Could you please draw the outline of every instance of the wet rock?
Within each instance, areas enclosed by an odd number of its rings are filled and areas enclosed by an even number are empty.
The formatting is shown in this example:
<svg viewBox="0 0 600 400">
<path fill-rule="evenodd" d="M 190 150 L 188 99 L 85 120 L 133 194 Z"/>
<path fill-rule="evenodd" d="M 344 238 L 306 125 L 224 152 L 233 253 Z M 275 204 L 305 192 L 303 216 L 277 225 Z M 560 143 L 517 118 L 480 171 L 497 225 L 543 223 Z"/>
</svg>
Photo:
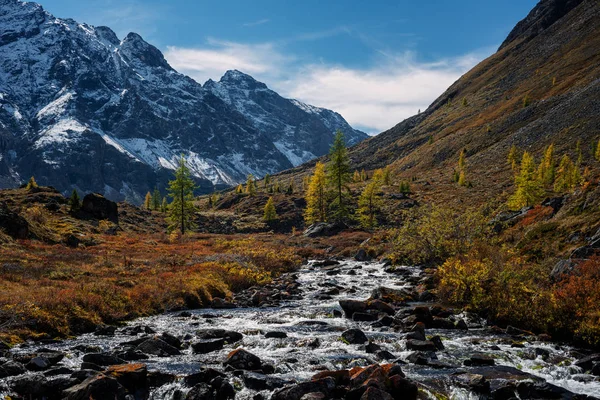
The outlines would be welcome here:
<svg viewBox="0 0 600 400">
<path fill-rule="evenodd" d="M 83 362 L 88 363 L 95 364 L 99 366 L 107 366 L 119 364 L 124 364 L 125 361 L 113 355 L 106 353 L 91 353 L 89 354 L 85 354 L 82 359 Z"/>
<path fill-rule="evenodd" d="M 371 299 L 378 299 L 383 301 L 389 304 L 404 304 L 406 301 L 414 299 L 414 296 L 405 289 L 397 289 L 380 286 L 371 293 Z"/>
<path fill-rule="evenodd" d="M 371 354 L 376 353 L 376 352 L 381 350 L 381 346 L 378 345 L 374 343 L 370 342 L 365 347 L 366 352 Z"/>
<path fill-rule="evenodd" d="M 429 361 L 431 357 L 430 354 L 421 351 L 417 351 L 410 354 L 406 358 L 408 362 L 418 365 L 428 365 Z"/>
<path fill-rule="evenodd" d="M 377 299 L 373 299 L 368 302 L 367 307 L 368 309 L 373 310 L 377 310 L 377 311 L 385 313 L 389 315 L 393 315 L 395 314 L 395 310 L 392 306 L 385 302 L 381 300 Z"/>
<path fill-rule="evenodd" d="M 181 349 L 182 344 L 181 340 L 177 337 L 167 332 L 163 332 L 159 338 L 170 345 L 178 349 Z"/>
<path fill-rule="evenodd" d="M 227 359 L 224 363 L 225 365 L 233 367 L 234 369 L 249 370 L 257 370 L 261 369 L 262 363 L 259 357 L 245 350 L 240 348 L 233 351 L 228 354 Z"/>
<path fill-rule="evenodd" d="M 468 359 L 464 361 L 464 365 L 469 366 L 494 366 L 495 362 L 494 358 L 489 355 L 485 354 L 476 354 L 474 355 L 473 355 Z"/>
<path fill-rule="evenodd" d="M 222 329 L 207 329 L 196 332 L 196 336 L 201 339 L 218 339 L 222 338 L 226 340 L 226 342 L 230 344 L 234 343 L 243 339 L 243 334 L 233 331 L 229 331 Z"/>
<path fill-rule="evenodd" d="M 336 385 L 335 381 L 332 377 L 327 377 L 322 379 L 305 382 L 290 386 L 285 387 L 274 392 L 270 400 L 300 400 L 305 395 L 311 393 L 322 393 L 327 396 L 335 389 Z"/>
<path fill-rule="evenodd" d="M 454 322 L 447 318 L 443 318 L 435 316 L 434 316 L 430 325 L 431 328 L 442 329 L 455 329 L 456 327 Z"/>
<path fill-rule="evenodd" d="M 431 341 L 426 340 L 422 340 L 408 339 L 406 343 L 406 346 L 407 350 L 413 350 L 425 352 L 432 351 L 437 351 L 438 349 L 436 345 Z"/>
<path fill-rule="evenodd" d="M 396 356 L 390 352 L 386 350 L 380 350 L 375 353 L 376 357 L 380 360 L 392 360 L 396 358 Z"/>
<path fill-rule="evenodd" d="M 371 386 L 372 387 L 368 387 L 364 393 L 360 398 L 360 400 L 393 400 L 392 396 L 386 392 L 375 387 Z"/>
<path fill-rule="evenodd" d="M 341 336 L 342 337 L 344 341 L 350 344 L 361 344 L 365 343 L 369 340 L 368 339 L 364 332 L 359 329 L 354 328 L 344 331 Z"/>
<path fill-rule="evenodd" d="M 215 309 L 229 309 L 236 308 L 236 305 L 233 303 L 221 298 L 216 297 L 212 299 L 211 303 L 211 307 Z"/>
<path fill-rule="evenodd" d="M 194 353 L 199 354 L 204 354 L 219 350 L 223 348 L 225 343 L 225 339 L 222 338 L 218 339 L 213 339 L 203 340 L 192 344 L 192 348 Z"/>
<path fill-rule="evenodd" d="M 371 261 L 371 258 L 364 249 L 359 249 L 357 253 L 354 257 L 355 260 L 358 261 L 364 262 L 369 261 Z"/>
<path fill-rule="evenodd" d="M 508 326 L 506 329 L 506 333 L 513 336 L 535 336 L 532 332 L 517 328 L 512 326 Z"/>
<path fill-rule="evenodd" d="M 82 362 L 80 366 L 81 369 L 86 370 L 103 371 L 104 369 L 105 368 L 97 364 L 89 362 Z"/>
<path fill-rule="evenodd" d="M 352 319 L 353 321 L 362 322 L 372 322 L 378 320 L 378 316 L 376 314 L 361 312 L 356 312 L 352 315 Z"/>
<path fill-rule="evenodd" d="M 98 326 L 95 331 L 93 335 L 100 336 L 114 336 L 115 333 L 117 328 L 114 326 L 106 325 L 102 325 L 104 326 Z"/>
<path fill-rule="evenodd" d="M 69 376 L 74 379 L 78 382 L 80 383 L 92 376 L 95 376 L 99 374 L 99 371 L 87 369 L 82 369 L 78 371 L 75 371 Z"/>
<path fill-rule="evenodd" d="M 272 391 L 283 387 L 292 383 L 288 380 L 267 376 L 267 375 L 254 372 L 245 372 L 242 377 L 245 386 L 250 389 L 258 391 L 267 390 Z"/>
<path fill-rule="evenodd" d="M 445 348 L 445 347 L 442 342 L 441 337 L 436 335 L 436 336 L 431 337 L 430 341 L 436 346 L 437 350 L 444 350 Z"/>
<path fill-rule="evenodd" d="M 485 394 L 490 392 L 490 382 L 483 376 L 479 374 L 465 373 L 461 372 L 452 375 L 452 380 L 458 385 L 469 389 L 478 393 Z"/>
<path fill-rule="evenodd" d="M 551 384 L 547 382 L 538 382 L 522 381 L 517 384 L 517 391 L 521 399 L 570 399 L 574 397 L 573 393 L 563 388 Z"/>
<path fill-rule="evenodd" d="M 413 382 L 409 380 L 398 374 L 389 378 L 389 383 L 390 387 L 389 392 L 393 397 L 395 399 L 409 400 L 413 400 L 417 399 L 418 391 L 418 386 Z"/>
<path fill-rule="evenodd" d="M 57 367 L 48 370 L 44 372 L 44 376 L 48 377 L 62 375 L 70 375 L 74 372 L 70 368 L 64 367 Z"/>
<path fill-rule="evenodd" d="M 346 317 L 351 319 L 355 312 L 365 312 L 367 309 L 367 301 L 351 300 L 340 300 L 339 303 L 340 306 L 344 312 Z"/>
<path fill-rule="evenodd" d="M 177 355 L 181 354 L 179 350 L 166 342 L 158 338 L 151 338 L 138 345 L 136 349 L 146 354 L 154 355 L 160 357 L 165 357 Z"/>
<path fill-rule="evenodd" d="M 24 374 L 26 371 L 25 367 L 20 363 L 13 361 L 8 361 L 0 366 L 0 379 L 3 378 L 20 375 Z"/>
<path fill-rule="evenodd" d="M 144 360 L 149 358 L 149 356 L 138 350 L 125 350 L 127 351 L 123 351 L 115 353 L 115 356 L 123 360 L 128 361 L 135 361 Z"/>
<path fill-rule="evenodd" d="M 129 326 L 122 329 L 121 328 L 121 333 L 125 335 L 129 335 L 133 336 L 141 334 L 152 334 L 156 333 L 151 327 L 143 325 L 136 325 L 134 326 Z"/>
<path fill-rule="evenodd" d="M 310 380 L 316 381 L 320 380 L 324 378 L 330 377 L 334 379 L 337 385 L 348 385 L 350 382 L 350 370 L 336 370 L 334 371 L 322 371 L 314 375 Z"/>
<path fill-rule="evenodd" d="M 176 375 L 170 373 L 159 371 L 149 371 L 147 376 L 149 388 L 156 388 L 174 382 L 176 379 Z"/>
<path fill-rule="evenodd" d="M 466 322 L 462 319 L 458 319 L 455 323 L 455 328 L 461 330 L 468 330 L 468 326 Z"/>
<path fill-rule="evenodd" d="M 42 371 L 46 370 L 50 368 L 51 364 L 48 359 L 42 356 L 37 356 L 33 358 L 24 366 L 29 370 L 32 371 Z"/>
<path fill-rule="evenodd" d="M 215 397 L 214 389 L 209 385 L 205 383 L 200 383 L 194 387 L 186 394 L 185 400 L 216 400 L 216 395 Z"/>
<path fill-rule="evenodd" d="M 11 387 L 13 391 L 21 395 L 37 396 L 41 396 L 45 394 L 45 386 L 48 380 L 41 374 L 32 374 L 30 375 L 25 375 L 17 378 L 11 382 Z"/>
<path fill-rule="evenodd" d="M 125 399 L 126 391 L 118 382 L 116 378 L 107 376 L 103 374 L 98 374 L 100 375 L 93 376 L 74 386 L 63 391 L 63 397 L 68 400 L 87 400 L 91 399 L 98 400 L 104 400 Z"/>
<path fill-rule="evenodd" d="M 278 338 L 280 339 L 287 338 L 287 333 L 278 331 L 271 331 L 264 334 L 265 338 Z"/>
<path fill-rule="evenodd" d="M 311 392 L 313 393 L 308 393 L 302 396 L 300 400 L 325 400 L 327 397 L 324 393 L 320 392 Z"/>
<path fill-rule="evenodd" d="M 314 263 L 313 264 L 314 267 L 326 267 L 330 266 L 339 265 L 340 263 L 339 261 L 332 259 L 325 259 L 327 260 L 318 261 Z"/>
<path fill-rule="evenodd" d="M 590 371 L 596 363 L 600 362 L 600 353 L 596 354 L 593 354 L 582 358 L 577 361 L 573 364 L 581 368 L 585 371 Z"/>
<path fill-rule="evenodd" d="M 184 384 L 189 387 L 192 387 L 200 383 L 208 383 L 212 382 L 216 378 L 226 378 L 226 375 L 222 372 L 212 368 L 203 368 L 200 372 L 190 375 L 184 378 Z"/>
<path fill-rule="evenodd" d="M 149 386 L 147 376 L 147 369 L 145 364 L 126 364 L 124 365 L 117 365 L 109 367 L 104 374 L 107 376 L 115 378 L 120 385 L 124 387 L 129 394 L 133 395 L 135 399 L 144 399 L 148 397 Z"/>
</svg>

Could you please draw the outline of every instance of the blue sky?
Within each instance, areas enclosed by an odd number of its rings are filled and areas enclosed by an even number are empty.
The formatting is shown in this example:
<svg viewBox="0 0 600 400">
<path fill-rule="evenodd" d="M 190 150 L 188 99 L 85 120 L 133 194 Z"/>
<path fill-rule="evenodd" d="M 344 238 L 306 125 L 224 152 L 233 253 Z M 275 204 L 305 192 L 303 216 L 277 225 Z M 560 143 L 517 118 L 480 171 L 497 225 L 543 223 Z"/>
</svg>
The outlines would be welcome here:
<svg viewBox="0 0 600 400">
<path fill-rule="evenodd" d="M 112 27 L 120 38 L 132 31 L 139 33 L 149 42 L 161 49 L 173 67 L 202 83 L 209 78 L 218 80 L 227 69 L 238 69 L 255 77 L 283 95 L 340 112 L 353 126 L 374 133 L 384 130 L 428 105 L 461 75 L 477 63 L 494 52 L 515 24 L 535 6 L 537 0 L 465 0 L 458 2 L 445 0 L 413 1 L 306 0 L 302 1 L 166 1 L 108 0 L 85 1 L 77 0 L 45 0 L 40 3 L 57 17 L 71 17 L 81 22 Z"/>
</svg>

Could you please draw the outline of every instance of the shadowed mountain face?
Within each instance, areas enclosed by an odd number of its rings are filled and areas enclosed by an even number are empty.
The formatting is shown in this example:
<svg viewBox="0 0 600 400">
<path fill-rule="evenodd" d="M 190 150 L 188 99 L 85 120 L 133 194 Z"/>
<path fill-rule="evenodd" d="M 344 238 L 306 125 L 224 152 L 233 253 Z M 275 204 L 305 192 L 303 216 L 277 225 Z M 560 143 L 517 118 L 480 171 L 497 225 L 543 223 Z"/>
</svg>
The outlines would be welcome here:
<svg viewBox="0 0 600 400">
<path fill-rule="evenodd" d="M 37 4 L 11 0 L 0 0 L 0 187 L 14 185 L 32 175 L 42 184 L 50 184 L 67 193 L 73 188 L 102 193 L 113 199 L 140 202 L 143 194 L 155 187 L 164 188 L 180 155 L 185 155 L 204 192 L 241 181 L 250 173 L 259 176 L 289 168 L 326 153 L 336 130 L 341 128 L 350 143 L 357 143 L 368 136 L 351 128 L 339 114 L 282 97 L 251 77 L 238 71 L 228 71 L 219 82 L 209 81 L 203 86 L 172 69 L 159 50 L 132 32 L 121 40 L 108 27 L 94 27 L 71 20 L 55 18 Z"/>
<path fill-rule="evenodd" d="M 594 162 L 590 149 L 600 136 L 600 22 L 600 3 L 595 0 L 543 0 L 514 29 L 497 53 L 480 63 L 451 86 L 422 113 L 409 118 L 390 129 L 353 147 L 350 151 L 353 167 L 367 170 L 392 164 L 400 177 L 423 183 L 419 188 L 427 199 L 444 202 L 484 202 L 511 189 L 512 174 L 506 158 L 513 143 L 521 150 L 532 151 L 539 161 L 543 148 L 554 142 L 558 156 L 567 153 L 575 160 L 576 141 L 581 140 L 584 164 Z M 473 188 L 462 188 L 451 182 L 461 149 L 466 149 L 467 179 L 473 184 Z M 313 166 L 313 162 L 285 174 L 305 174 Z"/>
</svg>

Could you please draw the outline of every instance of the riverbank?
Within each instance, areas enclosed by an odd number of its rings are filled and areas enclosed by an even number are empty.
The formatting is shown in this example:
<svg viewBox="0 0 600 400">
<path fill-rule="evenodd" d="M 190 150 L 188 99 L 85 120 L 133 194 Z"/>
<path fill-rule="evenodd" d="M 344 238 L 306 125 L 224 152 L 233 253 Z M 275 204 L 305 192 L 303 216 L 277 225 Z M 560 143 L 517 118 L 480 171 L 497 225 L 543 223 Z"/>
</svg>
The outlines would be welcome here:
<svg viewBox="0 0 600 400">
<path fill-rule="evenodd" d="M 248 301 L 248 307 L 203 309 L 168 313 L 139 319 L 122 327 L 80 336 L 72 340 L 19 345 L 8 352 L 15 370 L 19 364 L 30 373 L 1 380 L 5 387 L 22 396 L 35 395 L 33 389 L 48 394 L 59 389 L 72 396 L 92 394 L 101 387 L 118 397 L 137 392 L 137 398 L 168 399 L 233 398 L 242 399 L 297 399 L 312 392 L 311 398 L 326 398 L 463 399 L 484 397 L 506 399 L 519 395 L 523 398 L 589 399 L 600 393 L 600 381 L 587 371 L 597 357 L 580 349 L 549 343 L 540 338 L 515 328 L 503 329 L 488 325 L 477 316 L 419 300 L 430 279 L 429 273 L 415 266 L 389 270 L 382 263 L 344 261 L 311 263 L 292 273 L 286 273 L 269 284 L 240 292 L 234 300 L 240 305 Z"/>
<path fill-rule="evenodd" d="M 266 284 L 283 273 L 295 270 L 309 257 L 322 257 L 329 247 L 330 254 L 353 255 L 368 235 L 362 232 L 348 233 L 326 243 L 319 238 L 311 239 L 300 236 L 266 234 L 240 235 L 223 235 L 195 234 L 181 238 L 171 238 L 163 234 L 137 234 L 129 232 L 116 235 L 94 235 L 87 244 L 72 248 L 60 244 L 54 245 L 32 240 L 24 240 L 2 245 L 0 256 L 0 340 L 12 345 L 27 339 L 51 339 L 92 332 L 104 324 L 120 324 L 132 319 L 173 310 L 204 307 L 231 301 L 233 294 L 250 286 Z"/>
</svg>

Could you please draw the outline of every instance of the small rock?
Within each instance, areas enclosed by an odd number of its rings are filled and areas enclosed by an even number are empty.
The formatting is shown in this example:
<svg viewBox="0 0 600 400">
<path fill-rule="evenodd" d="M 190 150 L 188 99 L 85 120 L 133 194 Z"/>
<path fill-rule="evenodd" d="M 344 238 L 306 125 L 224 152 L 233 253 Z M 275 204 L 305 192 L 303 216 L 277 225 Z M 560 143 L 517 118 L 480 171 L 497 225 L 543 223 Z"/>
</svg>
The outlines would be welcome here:
<svg viewBox="0 0 600 400">
<path fill-rule="evenodd" d="M 354 328 L 344 331 L 341 336 L 344 340 L 350 344 L 361 344 L 365 343 L 369 340 L 368 339 L 364 332 L 359 329 Z"/>
<path fill-rule="evenodd" d="M 213 339 L 203 340 L 192 344 L 192 348 L 194 353 L 199 354 L 204 354 L 208 353 L 222 349 L 225 343 L 225 339 L 222 338 L 218 339 Z"/>
<path fill-rule="evenodd" d="M 228 365 L 236 369 L 249 370 L 258 370 L 262 367 L 262 363 L 259 357 L 245 350 L 240 348 L 235 350 L 228 354 L 227 359 L 223 364 Z"/>
</svg>

